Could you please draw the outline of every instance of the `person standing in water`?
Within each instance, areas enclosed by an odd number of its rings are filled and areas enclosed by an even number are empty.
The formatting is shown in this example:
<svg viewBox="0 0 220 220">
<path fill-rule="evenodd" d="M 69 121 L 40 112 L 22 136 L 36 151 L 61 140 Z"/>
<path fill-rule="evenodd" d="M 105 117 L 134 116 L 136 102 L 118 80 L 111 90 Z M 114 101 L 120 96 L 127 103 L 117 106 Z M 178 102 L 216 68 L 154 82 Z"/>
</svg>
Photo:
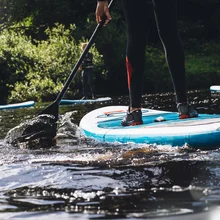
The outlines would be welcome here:
<svg viewBox="0 0 220 220">
<path fill-rule="evenodd" d="M 96 97 L 94 85 L 93 80 L 93 67 L 94 69 L 93 60 L 93 54 L 90 52 L 88 52 L 83 60 L 80 68 L 82 71 L 82 86 L 83 98 L 81 99 L 87 99 L 89 98 L 88 91 L 88 87 L 90 88 L 92 99 L 95 99 Z M 81 48 L 83 52 L 86 47 L 87 45 L 87 43 L 82 43 Z"/>
<path fill-rule="evenodd" d="M 126 63 L 128 84 L 130 102 L 127 113 L 121 123 L 122 126 L 131 126 L 143 124 L 141 108 L 141 102 L 143 86 L 143 80 L 145 56 L 145 51 L 147 40 L 147 18 L 146 13 L 148 5 L 147 0 L 122 0 L 125 19 L 127 27 Z M 179 113 L 179 118 L 182 119 L 196 117 L 199 115 L 188 102 L 186 86 L 185 65 L 185 58 L 182 43 L 178 32 L 177 17 L 177 0 L 152 0 L 157 28 L 159 36 L 165 51 L 165 55 L 172 81 L 176 97 L 177 109 Z M 102 0 L 98 0 L 96 10 L 96 21 L 99 23 L 102 19 L 103 15 L 107 15 L 104 25 L 105 27 L 112 18 L 109 12 L 108 5 L 108 1 Z"/>
</svg>

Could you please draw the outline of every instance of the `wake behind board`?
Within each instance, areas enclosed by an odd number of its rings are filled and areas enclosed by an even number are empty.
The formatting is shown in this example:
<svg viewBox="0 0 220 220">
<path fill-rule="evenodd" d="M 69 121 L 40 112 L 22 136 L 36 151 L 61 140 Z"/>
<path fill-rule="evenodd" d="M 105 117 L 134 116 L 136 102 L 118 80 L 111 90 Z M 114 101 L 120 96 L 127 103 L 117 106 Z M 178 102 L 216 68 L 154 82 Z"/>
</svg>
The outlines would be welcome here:
<svg viewBox="0 0 220 220">
<path fill-rule="evenodd" d="M 12 109 L 23 108 L 31 107 L 35 105 L 35 102 L 33 101 L 26 101 L 28 102 L 24 102 L 12 104 L 0 105 L 0 110 Z"/>
<path fill-rule="evenodd" d="M 93 103 L 100 102 L 104 102 L 109 101 L 112 99 L 109 97 L 101 97 L 103 98 L 92 99 L 88 99 L 76 100 L 62 99 L 60 103 L 60 105 L 65 105 L 78 104 Z"/>
<path fill-rule="evenodd" d="M 109 107 L 104 107 L 91 111 L 82 118 L 79 125 L 82 135 L 92 138 L 102 142 L 114 142 L 127 143 L 131 142 L 136 143 L 141 143 L 163 145 L 179 146 L 179 147 L 187 145 L 193 148 L 211 149 L 220 147 L 220 115 L 203 114 L 199 114 L 199 117 L 195 118 L 185 119 L 180 120 L 177 112 L 171 112 L 142 108 L 143 125 L 123 127 L 120 124 L 127 111 L 127 106 L 107 106 Z M 156 122 L 153 121 L 159 117 L 163 117 L 166 121 Z"/>
</svg>

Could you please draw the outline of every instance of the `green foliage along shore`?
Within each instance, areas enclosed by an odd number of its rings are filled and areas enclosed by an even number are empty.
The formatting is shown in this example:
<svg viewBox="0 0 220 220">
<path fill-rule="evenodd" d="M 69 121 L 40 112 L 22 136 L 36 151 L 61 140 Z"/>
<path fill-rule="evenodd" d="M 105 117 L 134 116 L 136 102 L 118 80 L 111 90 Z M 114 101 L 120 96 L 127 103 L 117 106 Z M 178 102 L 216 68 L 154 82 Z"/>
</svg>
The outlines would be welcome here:
<svg viewBox="0 0 220 220">
<path fill-rule="evenodd" d="M 93 33 L 96 25 L 94 13 L 97 1 L 77 0 L 54 1 L 32 0 L 14 0 L 8 1 L 0 0 L 0 6 L 1 10 L 0 21 L 0 104 L 26 100 L 45 101 L 53 101 L 61 90 L 67 78 L 81 54 L 81 43 L 87 41 Z M 185 49 L 188 89 L 203 89 L 215 84 L 220 84 L 220 9 L 218 1 L 210 0 L 209 2 L 202 0 L 192 2 L 187 0 L 180 2 L 179 12 L 180 30 Z M 102 29 L 90 51 L 94 54 L 95 70 L 95 85 L 98 94 L 118 95 L 127 94 L 127 87 L 125 63 L 125 55 L 126 41 L 125 24 L 120 1 L 116 1 L 112 13 L 113 19 L 109 25 Z M 146 49 L 146 72 L 144 78 L 144 92 L 148 93 L 172 91 L 172 86 L 162 46 L 155 28 L 154 18 L 149 25 L 149 34 L 148 45 Z M 81 94 L 80 70 L 67 92 L 66 97 L 80 98 Z M 153 14 L 149 13 L 149 19 L 153 18 Z"/>
<path fill-rule="evenodd" d="M 72 33 L 76 28 L 73 24 L 68 28 L 64 28 L 64 25 L 60 25 L 56 24 L 55 27 L 46 29 L 45 32 L 48 40 L 35 40 L 21 32 L 19 32 L 12 30 L 4 30 L 0 37 L 0 43 L 1 65 L 6 67 L 2 71 L 2 87 L 5 82 L 5 89 L 11 92 L 8 98 L 11 101 L 33 100 L 40 101 L 49 101 L 54 98 L 62 88 L 65 81 L 70 73 L 73 66 L 77 61 L 81 53 L 81 41 L 77 42 L 75 40 Z M 98 52 L 94 45 L 91 50 L 94 55 L 94 63 L 97 69 L 102 62 L 102 57 Z M 76 97 L 78 90 L 72 89 L 71 94 Z M 82 38 L 83 43 L 88 40 Z M 77 82 L 77 80 L 72 85 L 73 88 Z"/>
</svg>

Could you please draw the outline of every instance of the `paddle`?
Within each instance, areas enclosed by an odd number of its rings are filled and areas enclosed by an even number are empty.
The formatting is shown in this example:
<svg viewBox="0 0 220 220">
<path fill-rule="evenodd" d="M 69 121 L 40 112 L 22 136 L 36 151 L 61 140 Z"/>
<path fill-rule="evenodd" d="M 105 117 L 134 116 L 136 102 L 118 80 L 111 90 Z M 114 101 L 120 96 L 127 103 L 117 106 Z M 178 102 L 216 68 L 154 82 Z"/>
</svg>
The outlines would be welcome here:
<svg viewBox="0 0 220 220">
<path fill-rule="evenodd" d="M 45 114 L 53 115 L 57 121 L 58 117 L 59 105 L 69 86 L 73 79 L 75 78 L 77 71 L 86 55 L 87 54 L 95 39 L 95 38 L 102 27 L 103 26 L 106 19 L 106 16 L 104 16 L 101 22 L 97 24 L 97 25 L 91 37 L 90 38 L 88 43 L 86 47 L 75 65 L 68 78 L 64 85 L 63 89 L 61 91 L 58 95 L 55 101 L 51 104 L 45 109 L 38 114 L 38 115 Z M 111 0 L 111 2 L 109 4 L 109 9 L 112 4 L 113 0 Z"/>
</svg>

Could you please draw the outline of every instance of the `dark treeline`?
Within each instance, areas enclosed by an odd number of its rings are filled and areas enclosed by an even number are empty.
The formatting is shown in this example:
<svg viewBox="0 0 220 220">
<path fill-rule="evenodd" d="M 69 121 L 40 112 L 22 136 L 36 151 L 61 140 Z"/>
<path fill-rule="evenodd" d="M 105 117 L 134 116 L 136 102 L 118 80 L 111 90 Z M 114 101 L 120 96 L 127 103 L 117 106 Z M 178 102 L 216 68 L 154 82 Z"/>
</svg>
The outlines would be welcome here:
<svg viewBox="0 0 220 220">
<path fill-rule="evenodd" d="M 96 0 L 0 0 L 0 75 L 0 103 L 6 102 L 33 99 L 37 101 L 48 101 L 53 100 L 61 89 L 70 72 L 80 55 L 80 43 L 89 39 L 96 26 L 95 16 Z M 206 88 L 213 84 L 218 84 L 220 77 L 220 43 L 220 0 L 178 0 L 179 29 L 183 40 L 186 56 L 186 65 L 188 84 L 188 89 Z M 115 0 L 111 12 L 113 19 L 109 25 L 103 28 L 91 50 L 94 54 L 95 64 L 95 86 L 98 94 L 118 95 L 127 94 L 127 86 L 125 64 L 125 53 L 126 41 L 125 24 L 121 1 Z M 146 68 L 144 92 L 148 93 L 172 91 L 172 87 L 161 44 L 157 32 L 154 19 L 153 8 L 151 0 L 147 0 L 149 6 L 146 15 L 150 20 L 149 26 L 148 43 L 146 50 Z M 80 73 L 72 84 L 66 95 L 70 97 L 80 97 Z"/>
</svg>

